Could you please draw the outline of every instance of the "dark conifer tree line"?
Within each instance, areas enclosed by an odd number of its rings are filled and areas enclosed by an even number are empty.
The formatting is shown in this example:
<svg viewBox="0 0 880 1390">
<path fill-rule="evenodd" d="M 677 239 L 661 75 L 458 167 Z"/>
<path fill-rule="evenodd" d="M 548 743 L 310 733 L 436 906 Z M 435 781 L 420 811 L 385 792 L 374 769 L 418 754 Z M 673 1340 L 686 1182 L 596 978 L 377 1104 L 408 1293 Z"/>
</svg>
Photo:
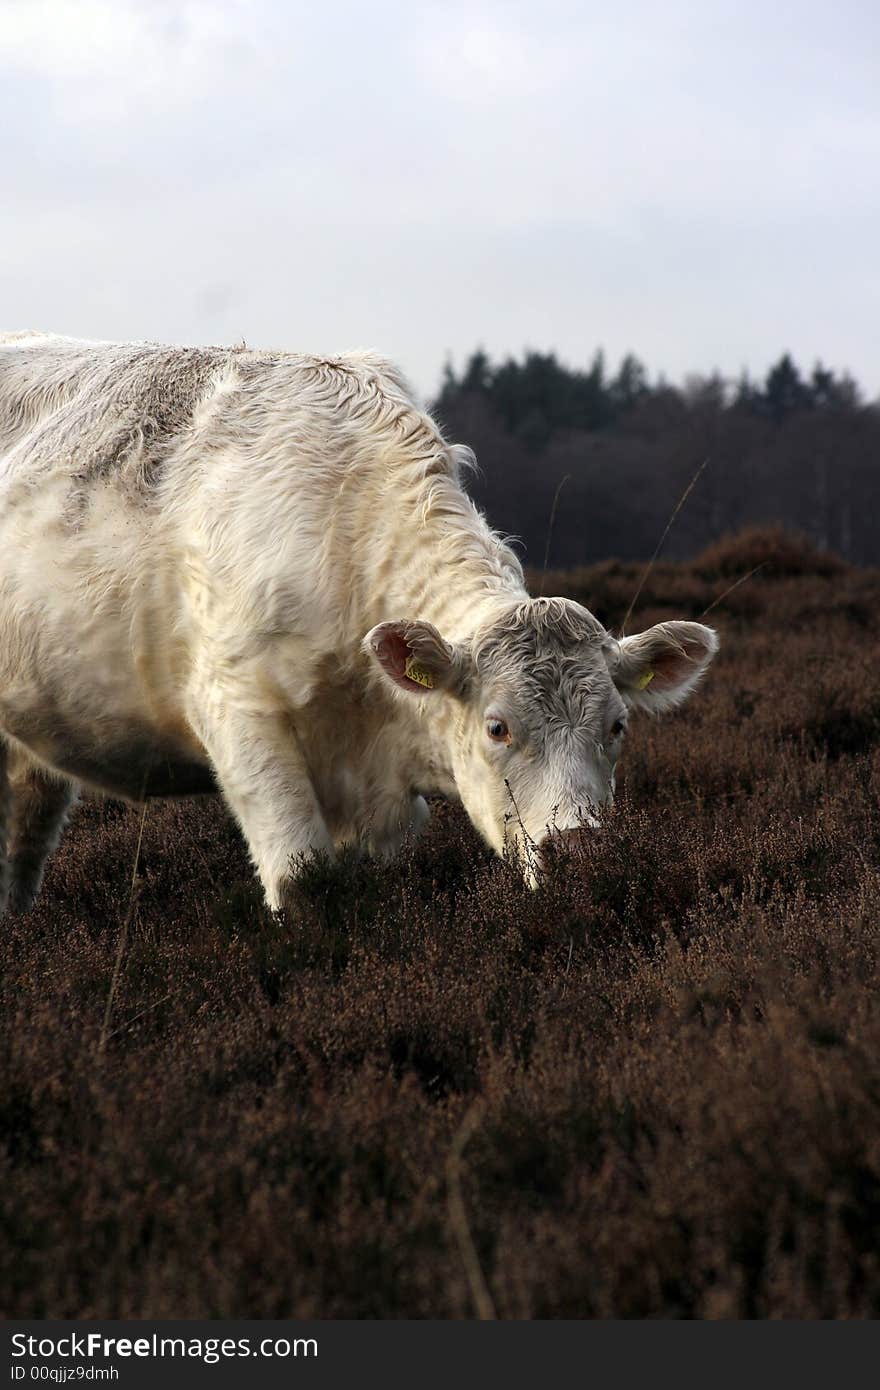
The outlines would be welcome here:
<svg viewBox="0 0 880 1390">
<path fill-rule="evenodd" d="M 723 534 L 752 524 L 779 523 L 807 534 L 815 543 L 855 563 L 880 563 L 880 515 L 874 499 L 880 490 L 880 403 L 868 403 L 851 375 L 817 364 L 806 374 L 786 352 L 759 381 L 746 374 L 732 383 L 717 374 L 690 377 L 681 387 L 653 380 L 639 358 L 629 353 L 612 372 L 600 350 L 585 368 L 568 368 L 552 353 L 527 352 L 521 360 L 494 362 L 481 349 L 473 353 L 459 374 L 448 364 L 433 408 L 449 437 L 474 447 L 481 469 L 470 488 L 495 526 L 521 539 L 530 563 L 541 565 L 547 548 L 550 515 L 555 513 L 548 558 L 555 568 L 608 558 L 641 559 L 652 552 L 676 503 L 701 463 L 707 464 L 668 538 L 667 558 L 687 558 Z"/>
</svg>

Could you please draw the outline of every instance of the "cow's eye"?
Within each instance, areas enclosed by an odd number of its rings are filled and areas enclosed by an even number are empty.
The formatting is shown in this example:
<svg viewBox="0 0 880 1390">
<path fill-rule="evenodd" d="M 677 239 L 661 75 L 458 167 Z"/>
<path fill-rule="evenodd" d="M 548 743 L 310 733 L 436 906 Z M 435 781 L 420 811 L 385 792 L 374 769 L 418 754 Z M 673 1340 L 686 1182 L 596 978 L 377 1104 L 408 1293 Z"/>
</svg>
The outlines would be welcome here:
<svg viewBox="0 0 880 1390">
<path fill-rule="evenodd" d="M 623 720 L 619 719 L 612 725 L 611 732 L 611 737 L 615 740 L 622 736 L 625 728 Z"/>
<path fill-rule="evenodd" d="M 507 725 L 502 719 L 488 719 L 486 726 L 486 730 L 489 737 L 494 741 L 504 743 L 510 743 L 510 733 Z"/>
</svg>

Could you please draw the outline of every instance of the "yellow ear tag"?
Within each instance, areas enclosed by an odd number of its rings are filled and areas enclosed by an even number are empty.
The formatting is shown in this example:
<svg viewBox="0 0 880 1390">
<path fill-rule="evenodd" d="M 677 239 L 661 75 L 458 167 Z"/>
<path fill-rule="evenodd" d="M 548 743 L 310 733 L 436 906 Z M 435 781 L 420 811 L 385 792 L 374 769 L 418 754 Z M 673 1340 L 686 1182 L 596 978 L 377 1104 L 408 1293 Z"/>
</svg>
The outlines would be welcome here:
<svg viewBox="0 0 880 1390">
<path fill-rule="evenodd" d="M 636 683 L 637 688 L 641 690 L 645 689 L 653 679 L 655 674 L 654 670 L 648 670 L 640 677 Z"/>
<path fill-rule="evenodd" d="M 433 673 L 419 664 L 414 657 L 409 657 L 405 665 L 405 674 L 411 681 L 428 689 L 433 689 L 435 685 L 435 679 Z"/>
</svg>

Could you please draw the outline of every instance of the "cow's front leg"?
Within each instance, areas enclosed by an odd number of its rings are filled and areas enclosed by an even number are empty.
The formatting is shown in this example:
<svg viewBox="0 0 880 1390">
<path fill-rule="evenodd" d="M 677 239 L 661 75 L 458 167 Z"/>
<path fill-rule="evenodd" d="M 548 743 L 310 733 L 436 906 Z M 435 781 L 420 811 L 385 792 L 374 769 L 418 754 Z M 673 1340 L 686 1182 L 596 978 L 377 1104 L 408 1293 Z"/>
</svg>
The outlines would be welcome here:
<svg viewBox="0 0 880 1390">
<path fill-rule="evenodd" d="M 297 859 L 320 851 L 333 857 L 333 844 L 314 790 L 299 738 L 286 711 L 261 712 L 231 708 L 213 701 L 194 703 L 189 717 L 212 759 L 222 793 L 240 824 L 271 909 L 282 908 Z"/>
<path fill-rule="evenodd" d="M 418 837 L 430 817 L 430 810 L 424 796 L 413 792 L 403 801 L 398 800 L 391 803 L 385 809 L 384 815 L 376 814 L 370 829 L 369 844 L 373 853 L 384 859 L 392 859 L 397 855 L 406 839 Z"/>
</svg>

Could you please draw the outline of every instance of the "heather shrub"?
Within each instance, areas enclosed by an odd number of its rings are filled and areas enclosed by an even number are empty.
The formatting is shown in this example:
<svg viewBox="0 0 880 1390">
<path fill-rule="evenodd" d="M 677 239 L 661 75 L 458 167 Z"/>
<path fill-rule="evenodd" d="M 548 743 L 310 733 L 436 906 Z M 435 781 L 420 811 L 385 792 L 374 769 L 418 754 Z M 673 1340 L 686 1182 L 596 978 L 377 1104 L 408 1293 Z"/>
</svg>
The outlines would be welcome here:
<svg viewBox="0 0 880 1390">
<path fill-rule="evenodd" d="M 815 575 L 826 577 L 842 574 L 847 568 L 838 556 L 828 551 L 820 550 L 814 542 L 804 535 L 788 531 L 780 526 L 759 526 L 723 536 L 701 552 L 693 562 L 693 569 L 700 575 L 736 577 L 760 566 L 771 576 L 792 576 Z"/>
<path fill-rule="evenodd" d="M 713 609 L 723 648 L 702 689 L 686 707 L 662 720 L 634 719 L 620 767 L 617 804 L 598 833 L 582 836 L 534 893 L 484 847 L 458 808 L 436 801 L 428 831 L 389 865 L 350 855 L 309 865 L 297 887 L 294 927 L 265 911 L 237 830 L 216 798 L 149 804 L 132 888 L 141 811 L 88 798 L 78 809 L 33 913 L 4 921 L 0 947 L 0 1308 L 9 1317 L 472 1317 L 476 1308 L 449 1198 L 455 1184 L 498 1317 L 875 1317 L 880 1315 L 880 1023 L 877 932 L 880 895 L 880 705 L 876 694 L 880 584 L 877 571 L 815 569 L 805 560 L 741 585 Z M 751 539 L 735 561 L 654 567 L 628 629 L 674 615 L 698 617 L 752 561 Z M 569 592 L 620 625 L 645 567 L 612 563 L 546 577 L 546 592 Z M 449 1159 L 466 1135 L 458 1171 Z"/>
</svg>

